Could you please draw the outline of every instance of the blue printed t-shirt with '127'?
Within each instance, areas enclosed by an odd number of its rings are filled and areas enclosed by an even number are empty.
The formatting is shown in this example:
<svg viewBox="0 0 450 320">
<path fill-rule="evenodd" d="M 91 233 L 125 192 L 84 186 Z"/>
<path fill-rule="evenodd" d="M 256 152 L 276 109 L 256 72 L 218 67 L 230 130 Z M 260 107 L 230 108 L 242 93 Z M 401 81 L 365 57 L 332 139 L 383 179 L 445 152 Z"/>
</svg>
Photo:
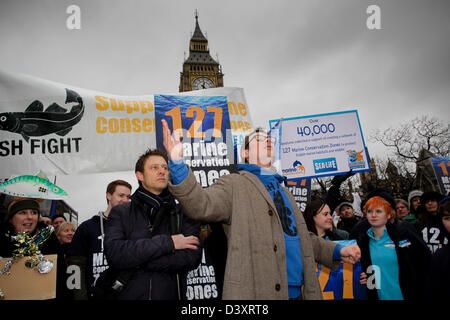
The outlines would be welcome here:
<svg viewBox="0 0 450 320">
<path fill-rule="evenodd" d="M 297 298 L 301 296 L 301 287 L 304 283 L 303 272 L 303 266 L 301 253 L 300 240 L 297 230 L 293 209 L 289 200 L 281 185 L 284 180 L 284 177 L 269 170 L 256 165 L 248 164 L 242 164 L 238 166 L 238 170 L 244 170 L 255 174 L 265 186 L 272 198 L 274 203 L 282 225 L 284 235 L 286 252 L 287 277 L 288 279 L 289 298 Z"/>
</svg>

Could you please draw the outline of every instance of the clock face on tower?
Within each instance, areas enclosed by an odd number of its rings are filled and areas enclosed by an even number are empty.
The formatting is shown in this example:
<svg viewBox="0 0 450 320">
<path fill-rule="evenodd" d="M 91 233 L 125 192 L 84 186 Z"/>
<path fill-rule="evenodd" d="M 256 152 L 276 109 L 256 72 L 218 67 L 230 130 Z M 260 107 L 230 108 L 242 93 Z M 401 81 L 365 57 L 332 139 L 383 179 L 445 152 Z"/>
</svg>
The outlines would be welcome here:
<svg viewBox="0 0 450 320">
<path fill-rule="evenodd" d="M 195 79 L 193 82 L 193 89 L 196 90 L 212 88 L 214 88 L 214 84 L 210 79 L 203 77 L 202 77 Z"/>
</svg>

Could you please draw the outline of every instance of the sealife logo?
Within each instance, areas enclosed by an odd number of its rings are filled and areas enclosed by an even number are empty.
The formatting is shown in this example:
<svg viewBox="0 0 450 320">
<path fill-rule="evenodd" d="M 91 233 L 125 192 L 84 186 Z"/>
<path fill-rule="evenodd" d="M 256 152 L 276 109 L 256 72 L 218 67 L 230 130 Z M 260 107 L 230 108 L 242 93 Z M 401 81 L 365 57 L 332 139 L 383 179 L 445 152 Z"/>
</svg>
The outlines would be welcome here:
<svg viewBox="0 0 450 320">
<path fill-rule="evenodd" d="M 285 175 L 292 175 L 296 174 L 305 175 L 306 171 L 304 167 L 300 161 L 298 160 L 297 160 L 293 162 L 292 168 L 284 169 L 282 169 L 282 173 Z"/>
<path fill-rule="evenodd" d="M 338 167 L 336 158 L 332 157 L 330 158 L 326 158 L 313 160 L 313 165 L 315 173 L 324 173 L 329 172 L 338 171 Z"/>
<path fill-rule="evenodd" d="M 363 168 L 365 167 L 365 163 L 363 155 L 363 150 L 356 152 L 356 150 L 348 150 L 346 151 L 349 157 L 348 160 L 349 167 L 350 169 L 359 168 Z"/>
<path fill-rule="evenodd" d="M 82 98 L 77 92 L 66 88 L 66 97 L 65 104 L 72 103 L 78 103 L 71 107 L 69 112 L 64 108 L 56 103 L 53 103 L 45 109 L 41 101 L 35 100 L 28 106 L 24 112 L 12 112 L 0 113 L 0 130 L 8 131 L 19 134 L 28 142 L 31 137 L 38 137 L 48 135 L 54 133 L 60 136 L 64 136 L 70 132 L 73 126 L 79 123 L 83 116 L 85 108 Z"/>
</svg>

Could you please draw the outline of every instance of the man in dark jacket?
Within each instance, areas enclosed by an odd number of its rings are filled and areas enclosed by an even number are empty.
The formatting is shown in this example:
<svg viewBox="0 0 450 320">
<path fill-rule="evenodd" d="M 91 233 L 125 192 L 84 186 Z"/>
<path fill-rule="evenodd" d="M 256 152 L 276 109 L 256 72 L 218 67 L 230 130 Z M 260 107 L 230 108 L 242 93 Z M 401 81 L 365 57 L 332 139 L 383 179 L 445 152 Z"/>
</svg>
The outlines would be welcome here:
<svg viewBox="0 0 450 320">
<path fill-rule="evenodd" d="M 167 154 L 160 150 L 149 150 L 138 159 L 135 169 L 136 176 L 139 182 L 139 187 L 131 198 L 131 202 L 117 206 L 112 209 L 105 227 L 105 252 L 110 267 L 119 270 L 135 270 L 131 276 L 124 285 L 117 298 L 127 300 L 170 300 L 183 299 L 185 286 L 184 282 L 187 272 L 197 267 L 201 259 L 201 250 L 199 250 L 199 228 L 197 223 L 184 216 L 180 206 L 176 204 L 174 198 L 167 188 L 169 174 Z"/>
<path fill-rule="evenodd" d="M 427 293 L 427 298 L 434 301 L 439 300 L 443 301 L 450 299 L 450 272 L 449 274 L 450 266 L 450 245 L 448 242 L 437 250 L 433 255 L 430 265 Z M 447 239 L 450 239 L 450 196 L 448 196 L 441 200 L 439 204 L 438 215 L 441 220 L 443 232 Z"/>
<path fill-rule="evenodd" d="M 108 184 L 106 191 L 107 208 L 104 212 L 100 212 L 96 215 L 80 224 L 75 233 L 68 252 L 70 264 L 76 265 L 80 268 L 81 280 L 79 289 L 74 289 L 74 299 L 79 300 L 92 299 L 92 287 L 101 273 L 108 269 L 108 263 L 104 255 L 104 224 L 111 210 L 114 206 L 128 202 L 131 194 L 132 186 L 127 182 L 123 180 L 114 180 Z"/>
<path fill-rule="evenodd" d="M 446 236 L 445 231 L 443 228 L 441 219 L 438 215 L 438 204 L 444 197 L 443 195 L 437 192 L 432 191 L 426 192 L 420 197 L 420 204 L 417 210 L 417 222 L 415 226 L 423 238 L 432 254 L 447 244 L 449 240 Z"/>
</svg>

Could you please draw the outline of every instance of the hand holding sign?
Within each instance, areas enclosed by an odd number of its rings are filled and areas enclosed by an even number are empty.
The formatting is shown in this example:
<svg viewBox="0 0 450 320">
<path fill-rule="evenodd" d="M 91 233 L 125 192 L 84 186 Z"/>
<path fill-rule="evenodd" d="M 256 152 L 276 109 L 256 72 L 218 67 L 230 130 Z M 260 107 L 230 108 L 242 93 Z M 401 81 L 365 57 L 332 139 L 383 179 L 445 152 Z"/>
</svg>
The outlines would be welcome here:
<svg viewBox="0 0 450 320">
<path fill-rule="evenodd" d="M 350 177 L 354 175 L 355 173 L 351 168 L 346 174 L 342 175 L 337 175 L 332 179 L 331 184 L 339 187 L 342 183 Z"/>
<path fill-rule="evenodd" d="M 183 148 L 182 144 L 180 140 L 180 136 L 178 131 L 175 131 L 173 137 L 172 135 L 169 127 L 166 121 L 167 120 L 162 119 L 161 121 L 163 128 L 163 144 L 167 152 L 169 159 L 176 161 L 182 159 L 183 155 Z"/>
</svg>

